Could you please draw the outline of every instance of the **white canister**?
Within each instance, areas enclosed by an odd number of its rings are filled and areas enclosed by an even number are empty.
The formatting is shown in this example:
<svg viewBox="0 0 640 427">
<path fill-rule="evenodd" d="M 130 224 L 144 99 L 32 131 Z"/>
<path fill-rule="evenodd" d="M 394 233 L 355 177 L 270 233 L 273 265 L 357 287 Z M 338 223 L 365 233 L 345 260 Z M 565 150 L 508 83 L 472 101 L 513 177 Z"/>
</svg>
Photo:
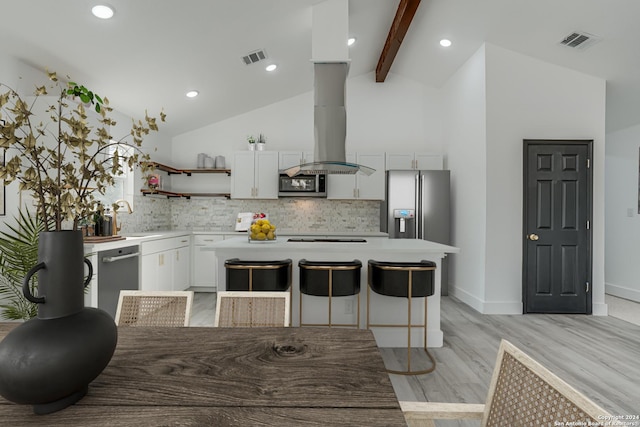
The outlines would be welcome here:
<svg viewBox="0 0 640 427">
<path fill-rule="evenodd" d="M 207 168 L 213 168 L 214 166 L 214 159 L 210 156 L 206 156 L 204 160 L 204 167 Z"/>
<path fill-rule="evenodd" d="M 215 157 L 215 168 L 224 169 L 226 165 L 225 157 L 220 155 Z"/>
<path fill-rule="evenodd" d="M 199 153 L 197 156 L 197 168 L 204 168 L 205 166 L 205 158 L 207 157 L 205 153 Z"/>
</svg>

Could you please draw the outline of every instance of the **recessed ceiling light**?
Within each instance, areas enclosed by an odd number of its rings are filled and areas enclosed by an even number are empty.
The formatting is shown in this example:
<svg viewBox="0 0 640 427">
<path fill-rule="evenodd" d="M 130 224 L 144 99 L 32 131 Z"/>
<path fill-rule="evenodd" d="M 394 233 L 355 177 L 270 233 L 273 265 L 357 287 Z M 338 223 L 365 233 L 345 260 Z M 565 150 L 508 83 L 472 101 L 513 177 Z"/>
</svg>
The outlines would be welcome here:
<svg viewBox="0 0 640 427">
<path fill-rule="evenodd" d="M 275 70 L 277 67 L 277 65 L 273 64 L 269 64 L 271 65 L 268 65 L 265 69 L 270 72 Z"/>
<path fill-rule="evenodd" d="M 113 17 L 114 13 L 114 9 L 111 7 L 107 5 L 96 5 L 91 9 L 94 16 L 95 16 L 101 19 L 109 19 Z"/>
<path fill-rule="evenodd" d="M 190 90 L 192 91 L 188 91 L 186 94 L 187 97 L 192 98 L 197 97 L 199 94 L 199 92 L 195 90 Z"/>
<path fill-rule="evenodd" d="M 349 46 L 353 45 L 356 41 L 357 39 L 354 37 L 352 37 L 348 39 L 347 44 Z"/>
<path fill-rule="evenodd" d="M 442 47 L 447 47 L 451 46 L 452 42 L 450 40 L 446 39 L 443 39 L 439 42 Z"/>
</svg>

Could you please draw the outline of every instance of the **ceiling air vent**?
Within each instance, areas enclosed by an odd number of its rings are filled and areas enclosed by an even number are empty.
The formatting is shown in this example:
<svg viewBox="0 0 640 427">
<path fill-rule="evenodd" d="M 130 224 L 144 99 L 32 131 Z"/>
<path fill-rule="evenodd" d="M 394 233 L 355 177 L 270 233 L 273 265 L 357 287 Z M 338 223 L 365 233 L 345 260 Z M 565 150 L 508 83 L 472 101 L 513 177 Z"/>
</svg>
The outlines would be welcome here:
<svg viewBox="0 0 640 427">
<path fill-rule="evenodd" d="M 559 44 L 571 48 L 583 50 L 595 44 L 601 40 L 601 38 L 597 36 L 584 32 L 574 31 L 563 39 Z"/>
<path fill-rule="evenodd" d="M 243 63 L 246 65 L 250 65 L 257 62 L 264 60 L 267 58 L 266 52 L 264 49 L 260 49 L 252 52 L 242 57 Z"/>
</svg>

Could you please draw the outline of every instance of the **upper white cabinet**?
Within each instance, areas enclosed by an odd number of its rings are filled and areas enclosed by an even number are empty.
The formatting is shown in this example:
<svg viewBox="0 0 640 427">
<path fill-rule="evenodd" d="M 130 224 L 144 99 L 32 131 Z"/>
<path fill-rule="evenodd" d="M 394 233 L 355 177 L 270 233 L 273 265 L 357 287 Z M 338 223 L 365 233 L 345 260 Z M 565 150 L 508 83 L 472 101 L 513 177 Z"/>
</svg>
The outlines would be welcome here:
<svg viewBox="0 0 640 427">
<path fill-rule="evenodd" d="M 233 159 L 231 187 L 231 198 L 238 199 L 277 199 L 278 195 L 278 152 L 272 151 L 241 151 L 234 153 Z"/>
<path fill-rule="evenodd" d="M 402 153 L 386 153 L 386 170 L 443 170 L 443 156 L 439 154 L 419 152 L 406 152 Z"/>
<path fill-rule="evenodd" d="M 375 172 L 371 175 L 367 176 L 359 172 L 354 175 L 327 175 L 327 199 L 345 199 L 350 200 L 355 199 L 378 200 L 384 200 L 385 196 L 385 155 L 382 153 L 348 153 L 346 156 L 346 162 L 355 163 L 375 169 Z"/>
<path fill-rule="evenodd" d="M 307 163 L 313 162 L 313 152 L 301 151 L 279 151 L 279 169 L 281 170 Z"/>
</svg>

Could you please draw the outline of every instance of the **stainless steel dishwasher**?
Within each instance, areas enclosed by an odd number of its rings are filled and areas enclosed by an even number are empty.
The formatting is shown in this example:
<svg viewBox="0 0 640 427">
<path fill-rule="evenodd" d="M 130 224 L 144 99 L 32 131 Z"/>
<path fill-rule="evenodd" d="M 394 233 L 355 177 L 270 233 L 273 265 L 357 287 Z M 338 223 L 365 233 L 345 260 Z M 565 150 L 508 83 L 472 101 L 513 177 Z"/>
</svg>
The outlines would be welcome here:
<svg viewBox="0 0 640 427">
<path fill-rule="evenodd" d="M 98 307 L 104 310 L 115 318 L 116 311 L 120 290 L 139 290 L 139 246 L 126 247 L 98 252 Z"/>
</svg>

